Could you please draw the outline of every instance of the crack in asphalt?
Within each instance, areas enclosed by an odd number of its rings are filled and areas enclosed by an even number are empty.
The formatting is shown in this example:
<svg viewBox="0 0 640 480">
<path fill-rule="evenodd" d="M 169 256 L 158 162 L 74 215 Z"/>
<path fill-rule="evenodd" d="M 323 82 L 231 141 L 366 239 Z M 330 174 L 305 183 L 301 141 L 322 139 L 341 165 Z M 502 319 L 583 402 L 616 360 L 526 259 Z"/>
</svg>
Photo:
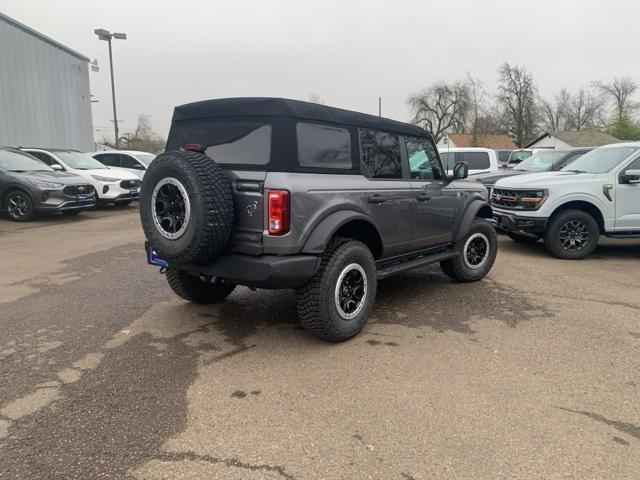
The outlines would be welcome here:
<svg viewBox="0 0 640 480">
<path fill-rule="evenodd" d="M 201 461 L 216 464 L 223 464 L 229 467 L 241 468 L 252 471 L 262 471 L 275 473 L 288 480 L 296 480 L 292 474 L 287 473 L 285 467 L 277 465 L 261 464 L 251 464 L 243 462 L 236 458 L 221 458 L 208 455 L 202 455 L 191 452 L 165 452 L 152 457 L 153 459 L 176 462 L 185 461 Z"/>
<path fill-rule="evenodd" d="M 570 300 L 587 301 L 596 303 L 600 303 L 611 306 L 620 306 L 631 309 L 636 310 L 640 310 L 640 306 L 624 302 L 618 301 L 610 301 L 601 299 L 597 299 L 585 297 L 579 297 L 567 295 L 563 295 L 551 293 L 544 293 L 545 296 Z"/>
<path fill-rule="evenodd" d="M 619 431 L 626 433 L 640 440 L 640 425 L 636 425 L 631 423 L 614 420 L 609 419 L 599 414 L 591 412 L 585 411 L 574 410 L 563 407 L 555 407 L 571 413 L 583 415 L 594 420 L 612 427 Z"/>
</svg>

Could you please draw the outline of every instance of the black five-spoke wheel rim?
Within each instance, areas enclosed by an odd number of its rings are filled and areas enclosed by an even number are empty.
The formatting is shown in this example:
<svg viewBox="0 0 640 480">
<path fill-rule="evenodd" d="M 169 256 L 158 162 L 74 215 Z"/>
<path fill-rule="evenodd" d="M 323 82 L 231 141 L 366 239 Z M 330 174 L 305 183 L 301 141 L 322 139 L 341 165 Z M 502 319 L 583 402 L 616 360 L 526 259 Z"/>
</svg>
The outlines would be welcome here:
<svg viewBox="0 0 640 480">
<path fill-rule="evenodd" d="M 15 193 L 10 195 L 7 201 L 7 212 L 12 218 L 19 219 L 26 217 L 29 213 L 29 209 L 30 209 L 28 200 L 23 194 L 19 193 Z"/>
<path fill-rule="evenodd" d="M 472 269 L 478 269 L 486 262 L 489 252 L 489 239 L 483 234 L 479 233 L 475 233 L 468 238 L 464 246 L 463 257 L 465 264 Z"/>
<path fill-rule="evenodd" d="M 559 234 L 559 238 L 561 245 L 564 250 L 571 250 L 575 251 L 583 249 L 588 243 L 590 237 L 587 225 L 582 220 L 571 220 L 562 225 Z"/>
<path fill-rule="evenodd" d="M 156 186 L 153 193 L 152 200 L 153 214 L 154 222 L 160 234 L 169 239 L 176 239 L 183 235 L 188 225 L 190 218 L 190 205 L 189 198 L 184 187 L 181 182 L 173 178 L 163 178 Z"/>
<path fill-rule="evenodd" d="M 359 314 L 364 304 L 367 291 L 367 279 L 364 269 L 358 264 L 353 263 L 345 267 L 339 276 L 335 291 L 335 299 L 336 307 L 340 316 L 346 320 L 350 320 Z"/>
</svg>

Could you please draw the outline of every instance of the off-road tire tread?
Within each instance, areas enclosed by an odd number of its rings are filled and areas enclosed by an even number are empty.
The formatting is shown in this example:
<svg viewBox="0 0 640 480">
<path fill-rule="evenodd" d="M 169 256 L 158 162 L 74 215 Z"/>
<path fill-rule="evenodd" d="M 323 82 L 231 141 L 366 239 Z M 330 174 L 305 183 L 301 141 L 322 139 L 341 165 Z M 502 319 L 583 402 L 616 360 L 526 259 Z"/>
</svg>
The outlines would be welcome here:
<svg viewBox="0 0 640 480">
<path fill-rule="evenodd" d="M 230 181 L 220 166 L 204 154 L 190 151 L 173 151 L 160 154 L 151 164 L 145 175 L 145 179 L 152 178 L 155 172 L 161 169 L 176 167 L 180 169 L 191 185 L 186 185 L 191 203 L 191 222 L 195 222 L 195 231 L 193 239 L 187 247 L 178 253 L 169 253 L 163 250 L 160 242 L 151 242 L 159 255 L 174 264 L 210 264 L 225 248 L 230 238 L 234 220 L 234 200 Z M 151 204 L 151 198 L 154 185 L 147 185 L 143 182 L 140 204 L 140 215 L 145 234 L 150 240 L 159 235 L 153 222 Z"/>
<path fill-rule="evenodd" d="M 182 271 L 169 267 L 167 270 L 166 275 L 169 285 L 175 294 L 188 301 L 199 304 L 209 304 L 221 302 L 233 292 L 235 285 L 223 283 L 207 284 L 203 283 L 199 278 L 189 275 Z"/>
<path fill-rule="evenodd" d="M 364 243 L 346 238 L 337 238 L 330 243 L 322 256 L 320 267 L 310 282 L 296 291 L 296 299 L 299 321 L 306 331 L 323 340 L 334 343 L 346 341 L 355 336 L 362 330 L 373 308 L 375 301 L 376 286 L 375 271 L 375 261 L 370 251 Z M 374 270 L 373 281 L 369 280 L 366 302 L 361 313 L 359 314 L 360 320 L 356 327 L 346 334 L 343 330 L 337 329 L 328 318 L 328 308 L 333 308 L 333 303 L 329 306 L 321 302 L 322 294 L 327 287 L 323 285 L 327 271 L 340 256 L 346 254 L 355 248 L 368 255 Z"/>
<path fill-rule="evenodd" d="M 455 248 L 459 251 L 459 255 L 453 258 L 445 260 L 440 262 L 441 269 L 448 277 L 457 282 L 463 283 L 467 283 L 481 280 L 491 269 L 496 259 L 498 246 L 497 235 L 494 228 L 484 219 L 476 218 L 472 223 L 468 233 L 457 244 Z M 472 270 L 465 266 L 462 256 L 464 245 L 467 239 L 471 234 L 476 233 L 479 226 L 487 236 L 491 244 L 492 252 L 491 257 L 482 269 L 478 270 Z"/>
</svg>

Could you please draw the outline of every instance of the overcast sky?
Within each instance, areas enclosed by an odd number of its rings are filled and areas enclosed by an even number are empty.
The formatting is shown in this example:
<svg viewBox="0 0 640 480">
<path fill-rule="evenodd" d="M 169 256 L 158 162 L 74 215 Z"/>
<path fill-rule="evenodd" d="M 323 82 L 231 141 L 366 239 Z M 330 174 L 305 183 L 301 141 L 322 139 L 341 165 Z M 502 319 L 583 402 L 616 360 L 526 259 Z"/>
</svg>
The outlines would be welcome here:
<svg viewBox="0 0 640 480">
<path fill-rule="evenodd" d="M 467 70 L 494 91 L 497 67 L 505 61 L 527 66 L 535 76 L 541 95 L 551 97 L 562 87 L 574 90 L 594 80 L 606 80 L 616 76 L 631 76 L 640 82 L 640 30 L 638 26 L 640 2 L 629 0 L 538 0 L 534 2 L 510 0 L 428 0 L 363 1 L 345 0 L 153 0 L 66 0 L 62 1 L 2 0 L 2 12 L 99 62 L 100 72 L 90 74 L 91 89 L 99 103 L 92 104 L 96 141 L 112 132 L 107 45 L 92 34 L 95 27 L 128 33 L 128 41 L 114 41 L 116 89 L 122 132 L 134 128 L 138 114 L 150 114 L 154 128 L 165 136 L 174 105 L 203 99 L 238 96 L 276 96 L 303 99 L 316 92 L 328 105 L 377 114 L 378 95 L 383 98 L 383 116 L 409 121 L 406 97 L 439 79 L 452 80 L 464 77 Z"/>
</svg>

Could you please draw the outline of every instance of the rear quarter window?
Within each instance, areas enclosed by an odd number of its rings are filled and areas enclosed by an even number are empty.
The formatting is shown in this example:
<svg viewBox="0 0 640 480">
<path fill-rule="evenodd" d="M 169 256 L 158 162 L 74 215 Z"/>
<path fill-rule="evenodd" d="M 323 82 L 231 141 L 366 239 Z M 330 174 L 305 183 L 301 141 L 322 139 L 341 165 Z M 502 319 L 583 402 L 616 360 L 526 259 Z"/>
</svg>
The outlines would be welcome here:
<svg viewBox="0 0 640 480">
<path fill-rule="evenodd" d="M 296 127 L 298 151 L 298 158 L 300 166 L 310 167 L 329 168 L 348 169 L 352 169 L 351 146 L 351 136 L 347 129 L 308 123 L 298 123 Z"/>
</svg>

